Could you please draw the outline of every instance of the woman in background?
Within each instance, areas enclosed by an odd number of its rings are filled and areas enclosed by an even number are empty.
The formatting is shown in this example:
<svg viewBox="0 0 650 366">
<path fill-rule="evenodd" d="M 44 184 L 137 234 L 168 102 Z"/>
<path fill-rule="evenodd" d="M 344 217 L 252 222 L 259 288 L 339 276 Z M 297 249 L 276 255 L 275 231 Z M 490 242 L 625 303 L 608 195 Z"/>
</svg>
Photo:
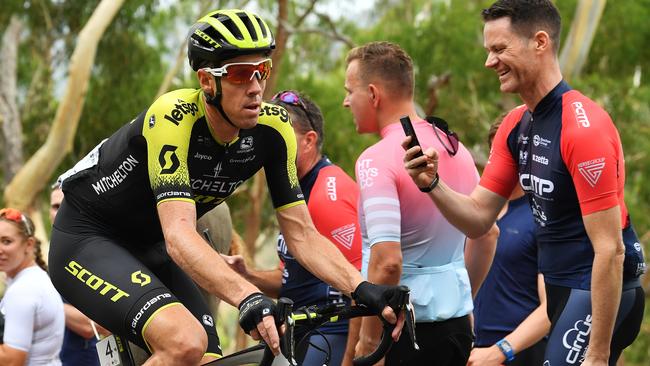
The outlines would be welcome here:
<svg viewBox="0 0 650 366">
<path fill-rule="evenodd" d="M 5 272 L 7 276 L 7 289 L 0 303 L 0 311 L 5 316 L 4 338 L 0 348 L 0 365 L 7 366 L 21 365 L 36 366 L 56 366 L 61 365 L 59 354 L 62 344 L 65 324 L 62 299 L 52 284 L 46 270 L 46 266 L 41 256 L 40 243 L 34 236 L 34 225 L 28 217 L 16 209 L 6 208 L 0 211 L 0 271 Z"/>
</svg>

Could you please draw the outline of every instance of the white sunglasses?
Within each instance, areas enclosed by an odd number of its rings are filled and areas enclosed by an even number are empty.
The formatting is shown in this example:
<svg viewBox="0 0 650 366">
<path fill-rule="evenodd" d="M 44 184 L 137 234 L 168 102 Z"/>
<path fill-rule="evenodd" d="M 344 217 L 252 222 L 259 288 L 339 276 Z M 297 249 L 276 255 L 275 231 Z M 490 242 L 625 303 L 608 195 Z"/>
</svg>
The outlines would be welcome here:
<svg viewBox="0 0 650 366">
<path fill-rule="evenodd" d="M 204 68 L 202 69 L 216 77 L 221 77 L 235 84 L 243 84 L 251 81 L 255 77 L 261 81 L 269 78 L 272 67 L 272 60 L 267 58 L 258 62 L 248 62 L 230 63 L 217 68 Z"/>
</svg>

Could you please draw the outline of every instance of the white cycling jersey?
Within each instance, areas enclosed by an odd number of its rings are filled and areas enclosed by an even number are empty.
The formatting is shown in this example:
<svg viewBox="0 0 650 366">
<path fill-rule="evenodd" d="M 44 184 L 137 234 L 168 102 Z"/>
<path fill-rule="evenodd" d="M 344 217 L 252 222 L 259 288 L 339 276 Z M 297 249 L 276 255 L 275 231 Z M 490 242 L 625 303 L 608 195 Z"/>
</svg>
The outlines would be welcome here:
<svg viewBox="0 0 650 366">
<path fill-rule="evenodd" d="M 28 352 L 27 366 L 61 366 L 59 355 L 63 343 L 65 320 L 62 299 L 54 287 L 47 273 L 37 266 L 32 266 L 22 270 L 13 278 L 9 278 L 7 282 L 8 286 L 0 305 L 0 310 L 5 317 L 4 344 L 12 348 Z"/>
</svg>

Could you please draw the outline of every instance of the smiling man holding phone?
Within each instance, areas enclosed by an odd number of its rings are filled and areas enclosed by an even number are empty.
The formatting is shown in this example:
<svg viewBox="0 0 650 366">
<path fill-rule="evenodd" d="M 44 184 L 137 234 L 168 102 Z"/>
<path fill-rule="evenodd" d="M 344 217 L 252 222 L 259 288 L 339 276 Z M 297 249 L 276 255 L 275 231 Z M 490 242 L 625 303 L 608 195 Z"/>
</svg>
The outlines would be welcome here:
<svg viewBox="0 0 650 366">
<path fill-rule="evenodd" d="M 473 310 L 470 282 L 477 287 L 484 277 L 491 261 L 498 232 L 496 228 L 485 236 L 467 243 L 468 255 L 474 265 L 466 269 L 463 251 L 466 237 L 446 221 L 425 193 L 434 187 L 417 188 L 403 168 L 403 150 L 400 144 L 406 134 L 398 122 L 403 117 L 404 124 L 413 131 L 424 148 L 433 147 L 441 154 L 440 173 L 460 191 L 471 191 L 478 183 L 478 174 L 468 150 L 450 132 L 437 129 L 417 115 L 413 100 L 414 88 L 412 59 L 398 45 L 386 42 L 373 42 L 353 49 L 348 55 L 345 84 L 346 94 L 343 105 L 351 110 L 358 133 L 379 133 L 382 140 L 365 150 L 356 162 L 356 175 L 360 190 L 359 219 L 361 223 L 363 243 L 363 273 L 370 282 L 394 285 L 400 283 L 410 287 L 416 315 L 416 335 L 422 351 L 413 350 L 405 338 L 396 343 L 386 357 L 385 364 L 431 364 L 435 360 L 436 365 L 465 365 L 471 349 L 472 336 L 468 314 Z M 357 353 L 366 353 L 376 345 L 381 324 L 364 318 Z"/>
</svg>

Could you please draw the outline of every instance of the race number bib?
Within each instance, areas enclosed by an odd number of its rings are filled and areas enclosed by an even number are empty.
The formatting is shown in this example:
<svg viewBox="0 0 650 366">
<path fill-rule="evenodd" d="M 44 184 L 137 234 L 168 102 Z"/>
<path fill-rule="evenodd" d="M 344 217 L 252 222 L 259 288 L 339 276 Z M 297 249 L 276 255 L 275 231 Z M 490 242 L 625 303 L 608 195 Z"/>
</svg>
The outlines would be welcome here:
<svg viewBox="0 0 650 366">
<path fill-rule="evenodd" d="M 134 366 L 132 358 L 128 349 L 128 345 L 125 340 L 122 339 L 113 335 L 109 335 L 96 343 L 96 348 L 101 366 Z"/>
</svg>

